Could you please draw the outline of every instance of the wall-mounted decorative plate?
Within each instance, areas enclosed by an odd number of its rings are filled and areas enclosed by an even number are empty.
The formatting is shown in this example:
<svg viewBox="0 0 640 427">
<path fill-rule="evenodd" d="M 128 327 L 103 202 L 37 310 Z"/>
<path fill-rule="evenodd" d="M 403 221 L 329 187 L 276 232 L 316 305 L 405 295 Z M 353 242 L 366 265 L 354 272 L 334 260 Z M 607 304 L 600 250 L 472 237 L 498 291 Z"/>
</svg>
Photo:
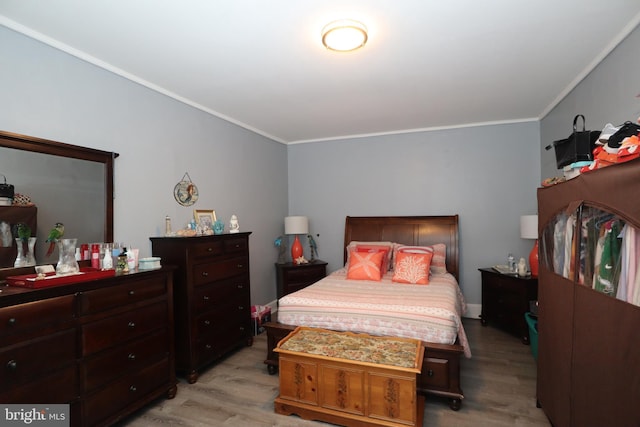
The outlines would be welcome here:
<svg viewBox="0 0 640 427">
<path fill-rule="evenodd" d="M 174 198 L 180 205 L 185 206 L 190 206 L 194 204 L 198 199 L 198 190 L 195 184 L 191 180 L 187 172 L 182 179 L 174 188 Z"/>
</svg>

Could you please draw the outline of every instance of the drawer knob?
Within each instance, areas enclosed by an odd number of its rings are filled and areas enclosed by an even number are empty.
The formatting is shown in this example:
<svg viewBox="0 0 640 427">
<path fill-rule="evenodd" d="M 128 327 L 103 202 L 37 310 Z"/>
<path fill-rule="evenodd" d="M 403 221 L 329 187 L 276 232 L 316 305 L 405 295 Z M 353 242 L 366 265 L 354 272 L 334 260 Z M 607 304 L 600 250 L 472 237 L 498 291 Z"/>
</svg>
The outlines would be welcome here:
<svg viewBox="0 0 640 427">
<path fill-rule="evenodd" d="M 135 385 L 131 385 L 129 388 L 129 389 L 131 392 L 135 392 L 137 391 L 137 387 Z"/>
<path fill-rule="evenodd" d="M 212 349 L 212 345 L 210 344 L 206 344 L 205 347 L 207 350 L 211 350 Z"/>
<path fill-rule="evenodd" d="M 204 271 L 203 270 L 202 275 L 203 277 L 207 277 L 208 276 L 208 272 Z"/>
<path fill-rule="evenodd" d="M 242 246 L 240 244 L 236 244 L 235 246 L 236 248 L 240 248 Z"/>
<path fill-rule="evenodd" d="M 8 370 L 15 371 L 17 370 L 17 362 L 14 360 L 10 360 L 6 365 Z"/>
<path fill-rule="evenodd" d="M 245 331 L 245 328 L 242 326 L 240 326 L 239 329 L 242 333 L 243 332 Z"/>
<path fill-rule="evenodd" d="M 211 324 L 210 320 L 205 320 L 204 323 L 205 326 L 210 326 Z"/>
<path fill-rule="evenodd" d="M 205 295 L 204 297 L 203 295 L 203 300 L 205 301 L 209 301 L 210 297 L 209 299 L 209 296 Z"/>
<path fill-rule="evenodd" d="M 16 318 L 9 318 L 8 321 L 8 325 L 11 326 L 15 326 L 17 322 Z"/>
<path fill-rule="evenodd" d="M 238 284 L 237 287 L 239 289 L 243 289 L 244 288 L 243 284 Z"/>
<path fill-rule="evenodd" d="M 244 307 L 242 306 L 238 306 L 238 310 L 240 311 L 244 310 Z"/>
<path fill-rule="evenodd" d="M 427 376 L 432 377 L 434 376 L 434 371 L 430 369 L 427 372 Z"/>
<path fill-rule="evenodd" d="M 208 252 L 212 252 L 213 250 L 213 248 L 212 247 L 208 247 L 207 250 Z"/>
<path fill-rule="evenodd" d="M 134 321 L 130 321 L 129 323 L 128 321 L 128 327 L 131 328 L 135 328 L 136 325 Z"/>
<path fill-rule="evenodd" d="M 131 296 L 133 296 L 135 293 L 135 291 L 133 290 L 131 290 L 127 293 Z"/>
<path fill-rule="evenodd" d="M 241 269 L 241 267 L 242 269 L 244 265 L 242 264 L 237 264 L 237 268 Z"/>
<path fill-rule="evenodd" d="M 128 355 L 128 359 L 130 360 L 134 360 L 136 359 L 136 355 L 133 353 L 129 353 Z"/>
</svg>

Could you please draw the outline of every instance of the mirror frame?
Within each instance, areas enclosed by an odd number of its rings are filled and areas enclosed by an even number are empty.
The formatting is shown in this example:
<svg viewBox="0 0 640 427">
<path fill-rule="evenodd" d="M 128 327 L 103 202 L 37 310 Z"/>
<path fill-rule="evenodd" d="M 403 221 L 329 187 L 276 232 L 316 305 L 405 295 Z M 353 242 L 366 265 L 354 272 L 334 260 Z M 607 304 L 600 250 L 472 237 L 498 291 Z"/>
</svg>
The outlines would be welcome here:
<svg viewBox="0 0 640 427">
<path fill-rule="evenodd" d="M 0 146 L 9 148 L 46 154 L 57 156 L 97 162 L 105 164 L 105 205 L 106 207 L 104 229 L 104 242 L 113 242 L 113 221 L 114 211 L 113 207 L 114 195 L 114 161 L 119 155 L 118 153 L 99 150 L 35 137 L 28 136 L 0 130 Z M 8 267 L 0 270 L 12 270 Z"/>
</svg>

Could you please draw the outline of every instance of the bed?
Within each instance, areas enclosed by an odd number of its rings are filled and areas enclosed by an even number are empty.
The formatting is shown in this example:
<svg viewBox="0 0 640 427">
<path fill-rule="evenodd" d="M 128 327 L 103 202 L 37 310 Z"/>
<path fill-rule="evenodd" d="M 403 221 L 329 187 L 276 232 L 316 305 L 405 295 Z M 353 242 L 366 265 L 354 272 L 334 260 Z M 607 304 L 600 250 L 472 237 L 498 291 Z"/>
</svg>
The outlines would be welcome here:
<svg viewBox="0 0 640 427">
<path fill-rule="evenodd" d="M 445 257 L 446 272 L 431 275 L 429 286 L 391 284 L 391 277 L 387 273 L 379 282 L 364 280 L 346 280 L 346 269 L 339 269 L 317 283 L 281 298 L 277 322 L 266 323 L 268 347 L 266 363 L 270 374 L 276 374 L 278 365 L 278 354 L 273 351 L 278 342 L 298 326 L 322 327 L 330 329 L 372 333 L 368 326 L 383 327 L 382 332 L 373 330 L 374 334 L 401 336 L 421 339 L 425 346 L 423 368 L 417 386 L 418 391 L 447 398 L 452 409 L 459 410 L 464 397 L 460 385 L 460 360 L 463 355 L 470 357 L 470 351 L 461 321 L 464 310 L 464 301 L 457 285 L 459 273 L 458 232 L 458 215 L 446 216 L 376 217 L 347 217 L 345 223 L 344 248 L 344 260 L 346 265 L 348 256 L 347 246 L 352 242 L 391 242 L 413 246 L 446 245 Z M 430 293 L 434 307 L 417 308 L 411 305 L 421 304 L 421 299 L 429 298 Z M 396 315 L 408 316 L 404 322 L 397 322 Z M 349 309 L 345 308 L 345 298 L 350 301 Z M 378 317 L 367 317 L 372 313 L 379 313 Z M 378 312 L 387 309 L 386 313 Z"/>
</svg>

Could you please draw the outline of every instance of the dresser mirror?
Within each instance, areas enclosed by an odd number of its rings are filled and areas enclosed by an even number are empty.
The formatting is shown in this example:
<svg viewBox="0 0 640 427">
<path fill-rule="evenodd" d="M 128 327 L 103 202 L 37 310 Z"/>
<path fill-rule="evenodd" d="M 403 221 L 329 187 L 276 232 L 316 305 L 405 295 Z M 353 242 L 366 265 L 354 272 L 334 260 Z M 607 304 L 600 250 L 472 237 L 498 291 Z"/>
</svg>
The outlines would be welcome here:
<svg viewBox="0 0 640 427">
<path fill-rule="evenodd" d="M 37 237 L 35 253 L 36 264 L 55 264 L 57 260 L 57 249 L 49 256 L 45 255 L 48 245 L 45 241 L 49 232 L 58 221 L 65 225 L 64 237 L 77 238 L 78 246 L 82 243 L 113 242 L 113 172 L 114 160 L 119 154 L 39 138 L 0 131 L 0 174 L 5 175 L 7 183 L 14 186 L 15 193 L 28 196 L 37 209 L 37 230 L 32 230 L 32 235 Z M 15 255 L 0 256 L 0 276 L 6 276 L 13 273 Z M 14 221 L 27 209 L 10 206 L 0 206 L 0 225 L 3 221 L 3 213 Z M 12 254 L 16 250 L 14 245 Z M 1 253 L 5 248 L 0 248 Z"/>
</svg>

